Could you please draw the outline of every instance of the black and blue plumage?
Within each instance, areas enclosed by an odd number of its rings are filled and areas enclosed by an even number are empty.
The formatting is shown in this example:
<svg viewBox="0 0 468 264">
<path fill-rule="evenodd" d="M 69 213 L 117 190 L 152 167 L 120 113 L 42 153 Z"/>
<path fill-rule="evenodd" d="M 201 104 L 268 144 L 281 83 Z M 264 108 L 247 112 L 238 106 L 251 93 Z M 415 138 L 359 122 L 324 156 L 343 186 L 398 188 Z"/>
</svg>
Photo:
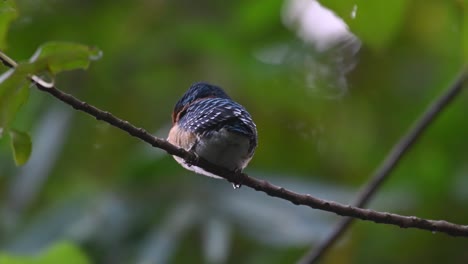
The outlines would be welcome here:
<svg viewBox="0 0 468 264">
<path fill-rule="evenodd" d="M 247 165 L 251 159 L 257 146 L 257 133 L 256 126 L 251 116 L 243 106 L 233 101 L 220 87 L 206 83 L 200 82 L 192 85 L 189 89 L 176 104 L 172 116 L 172 127 L 169 133 L 168 140 L 171 143 L 194 153 L 216 165 L 226 168 L 233 171 L 242 171 Z M 220 178 L 198 167 L 189 165 L 181 158 L 174 156 L 177 162 L 187 169 L 191 170 L 197 173 L 213 177 Z"/>
</svg>

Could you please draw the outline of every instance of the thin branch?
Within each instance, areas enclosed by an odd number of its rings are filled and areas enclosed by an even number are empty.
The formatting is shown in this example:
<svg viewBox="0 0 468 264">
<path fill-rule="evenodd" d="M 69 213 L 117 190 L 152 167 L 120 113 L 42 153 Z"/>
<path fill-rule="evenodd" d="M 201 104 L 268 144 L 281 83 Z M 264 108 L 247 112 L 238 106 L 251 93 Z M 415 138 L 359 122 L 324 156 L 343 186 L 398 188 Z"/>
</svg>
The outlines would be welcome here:
<svg viewBox="0 0 468 264">
<path fill-rule="evenodd" d="M 427 128 L 436 118 L 439 113 L 448 106 L 461 91 L 468 78 L 468 69 L 464 69 L 455 80 L 455 82 L 433 101 L 398 142 L 391 150 L 374 173 L 367 185 L 360 191 L 354 204 L 355 207 L 365 207 L 378 189 L 396 167 L 402 158 L 421 136 Z M 316 263 L 326 252 L 344 233 L 353 221 L 353 218 L 345 217 L 341 221 L 324 241 L 316 247 L 314 247 L 298 262 L 302 264 Z"/>
<path fill-rule="evenodd" d="M 330 201 L 320 199 L 313 197 L 308 194 L 299 194 L 274 185 L 266 181 L 253 178 L 244 173 L 236 173 L 210 163 L 202 158 L 198 158 L 192 153 L 186 151 L 171 144 L 165 140 L 153 136 L 144 130 L 133 125 L 127 121 L 118 118 L 108 112 L 103 111 L 53 87 L 51 88 L 42 87 L 37 83 L 35 83 L 40 90 L 50 94 L 60 100 L 76 109 L 89 114 L 97 119 L 108 123 L 148 143 L 153 146 L 164 150 L 170 154 L 175 155 L 189 161 L 192 165 L 200 167 L 212 173 L 220 176 L 231 182 L 248 186 L 258 191 L 262 191 L 271 196 L 281 198 L 289 201 L 297 205 L 304 205 L 313 208 L 335 213 L 339 215 L 353 217 L 378 223 L 384 223 L 398 226 L 402 228 L 416 228 L 436 232 L 445 233 L 454 236 L 459 236 L 468 237 L 468 225 L 460 225 L 441 220 L 429 220 L 420 218 L 413 216 L 404 216 L 390 213 L 358 208 Z M 2 58 L 7 55 L 5 55 L 0 52 L 0 60 L 9 67 L 14 67 Z"/>
<path fill-rule="evenodd" d="M 41 78 L 35 75 L 30 75 L 27 77 L 31 80 L 30 81 L 44 88 L 49 88 L 54 87 L 54 83 L 52 82 L 47 82 L 45 81 Z M 17 66 L 17 62 L 16 62 L 5 54 L 0 51 L 0 59 L 5 66 L 12 68 L 16 68 Z"/>
</svg>

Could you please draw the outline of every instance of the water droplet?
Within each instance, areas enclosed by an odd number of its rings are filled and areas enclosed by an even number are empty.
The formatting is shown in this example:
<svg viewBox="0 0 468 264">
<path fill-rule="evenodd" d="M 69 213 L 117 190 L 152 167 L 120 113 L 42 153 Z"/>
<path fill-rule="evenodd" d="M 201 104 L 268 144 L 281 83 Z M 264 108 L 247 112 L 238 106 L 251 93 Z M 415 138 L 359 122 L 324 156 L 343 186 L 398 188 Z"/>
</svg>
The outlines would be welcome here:
<svg viewBox="0 0 468 264">
<path fill-rule="evenodd" d="M 353 6 L 353 8 L 350 15 L 351 18 L 354 19 L 356 18 L 357 11 L 357 7 L 358 8 L 356 4 Z"/>
<path fill-rule="evenodd" d="M 235 190 L 241 188 L 242 185 L 238 183 L 232 183 L 232 185 Z"/>
</svg>

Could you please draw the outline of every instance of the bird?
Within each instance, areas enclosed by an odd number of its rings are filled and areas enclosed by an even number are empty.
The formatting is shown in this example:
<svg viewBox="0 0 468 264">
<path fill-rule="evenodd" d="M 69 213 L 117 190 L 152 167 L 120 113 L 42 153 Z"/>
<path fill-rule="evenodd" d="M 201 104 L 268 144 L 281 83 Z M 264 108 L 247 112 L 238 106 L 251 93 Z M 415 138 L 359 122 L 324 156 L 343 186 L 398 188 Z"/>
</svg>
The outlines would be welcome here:
<svg viewBox="0 0 468 264">
<path fill-rule="evenodd" d="M 167 137 L 167 141 L 176 146 L 184 149 L 218 166 L 236 172 L 242 172 L 254 155 L 258 142 L 256 125 L 248 111 L 240 104 L 232 100 L 221 87 L 204 82 L 198 82 L 193 84 L 177 102 L 174 107 L 172 114 L 172 126 Z M 177 162 L 185 168 L 196 173 L 215 178 L 223 178 L 194 165 L 179 157 L 173 156 Z M 233 184 L 234 188 L 239 188 L 241 184 Z"/>
</svg>

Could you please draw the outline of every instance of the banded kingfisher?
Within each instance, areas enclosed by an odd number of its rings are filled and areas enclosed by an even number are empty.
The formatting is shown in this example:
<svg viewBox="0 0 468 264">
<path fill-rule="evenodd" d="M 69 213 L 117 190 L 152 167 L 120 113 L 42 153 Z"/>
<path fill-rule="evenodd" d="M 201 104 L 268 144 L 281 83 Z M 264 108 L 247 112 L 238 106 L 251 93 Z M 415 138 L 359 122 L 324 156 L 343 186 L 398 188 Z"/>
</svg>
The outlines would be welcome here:
<svg viewBox="0 0 468 264">
<path fill-rule="evenodd" d="M 248 164 L 252 158 L 258 143 L 256 126 L 251 116 L 244 107 L 231 99 L 220 87 L 210 84 L 202 82 L 198 82 L 193 84 L 175 105 L 172 115 L 172 125 L 167 140 L 172 144 L 192 152 L 201 157 L 214 164 L 232 171 L 238 172 L 243 170 Z M 220 177 L 188 163 L 180 157 L 174 156 L 175 160 L 185 168 L 200 174 L 216 178 Z M 234 184 L 235 188 L 241 186 Z"/>
</svg>

